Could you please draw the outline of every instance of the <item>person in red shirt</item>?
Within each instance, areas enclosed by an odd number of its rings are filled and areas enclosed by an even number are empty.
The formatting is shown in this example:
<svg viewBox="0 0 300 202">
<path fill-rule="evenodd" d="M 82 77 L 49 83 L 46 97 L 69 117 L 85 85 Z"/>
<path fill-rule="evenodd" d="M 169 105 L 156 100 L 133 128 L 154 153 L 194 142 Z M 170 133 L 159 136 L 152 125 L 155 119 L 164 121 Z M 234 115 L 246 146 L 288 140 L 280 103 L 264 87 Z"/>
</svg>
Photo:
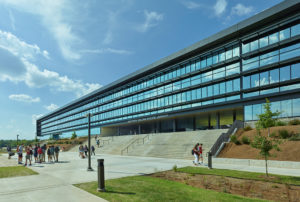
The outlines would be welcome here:
<svg viewBox="0 0 300 202">
<path fill-rule="evenodd" d="M 199 157 L 201 161 L 201 164 L 203 164 L 203 154 L 202 156 L 203 149 L 202 148 L 203 144 L 201 143 L 199 146 L 198 150 L 199 152 Z"/>
<path fill-rule="evenodd" d="M 41 147 L 39 145 L 38 147 L 38 151 L 37 149 L 38 155 L 39 163 L 41 163 L 43 158 L 43 152 Z"/>
</svg>

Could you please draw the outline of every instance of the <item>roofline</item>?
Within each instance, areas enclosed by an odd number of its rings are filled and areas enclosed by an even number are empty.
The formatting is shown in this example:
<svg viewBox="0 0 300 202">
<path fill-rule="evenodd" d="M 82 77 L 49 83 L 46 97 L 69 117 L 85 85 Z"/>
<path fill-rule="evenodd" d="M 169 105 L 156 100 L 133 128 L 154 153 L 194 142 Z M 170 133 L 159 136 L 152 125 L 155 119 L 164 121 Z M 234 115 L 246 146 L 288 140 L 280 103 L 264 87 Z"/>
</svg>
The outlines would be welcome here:
<svg viewBox="0 0 300 202">
<path fill-rule="evenodd" d="M 129 80 L 142 75 L 152 70 L 152 71 L 166 64 L 182 58 L 192 54 L 201 49 L 205 49 L 210 46 L 215 45 L 232 38 L 240 35 L 246 33 L 247 30 L 253 29 L 253 26 L 256 26 L 261 23 L 269 23 L 271 17 L 282 18 L 287 13 L 283 11 L 296 10 L 298 6 L 300 10 L 300 0 L 287 0 L 289 1 L 284 1 L 255 15 L 240 22 L 228 28 L 210 36 L 183 49 L 178 51 L 155 62 L 142 68 L 119 79 L 90 93 L 87 94 L 43 116 L 36 120 L 40 120 L 69 107 L 94 95 L 103 93 L 109 90 L 117 85 L 124 83 Z"/>
</svg>

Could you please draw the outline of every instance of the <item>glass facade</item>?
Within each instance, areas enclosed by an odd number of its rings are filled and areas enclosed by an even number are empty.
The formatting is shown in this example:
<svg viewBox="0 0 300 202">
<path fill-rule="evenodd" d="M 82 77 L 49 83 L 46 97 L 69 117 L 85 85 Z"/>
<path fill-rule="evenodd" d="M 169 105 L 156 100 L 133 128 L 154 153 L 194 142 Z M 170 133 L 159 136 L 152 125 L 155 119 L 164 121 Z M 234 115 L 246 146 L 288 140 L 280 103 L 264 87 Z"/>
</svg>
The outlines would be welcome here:
<svg viewBox="0 0 300 202">
<path fill-rule="evenodd" d="M 92 113 L 91 122 L 92 127 L 118 126 L 120 124 L 143 120 L 150 121 L 144 124 L 144 129 L 140 129 L 133 123 L 135 130 L 148 131 L 162 131 L 189 130 L 226 127 L 231 125 L 235 119 L 248 121 L 256 119 L 257 114 L 261 113 L 261 104 L 251 104 L 251 99 L 257 99 L 294 92 L 300 89 L 300 65 L 299 61 L 300 53 L 300 45 L 299 41 L 300 31 L 299 17 L 295 16 L 286 23 L 275 22 L 266 33 L 263 27 L 253 31 L 253 35 L 242 36 L 231 40 L 197 53 L 181 61 L 163 67 L 158 70 L 122 85 L 118 85 L 114 88 L 100 93 L 96 92 L 88 98 L 61 109 L 38 120 L 37 125 L 37 135 L 47 135 L 80 129 L 87 127 L 87 118 L 84 116 L 88 113 Z M 280 116 L 284 117 L 299 116 L 299 98 L 272 102 L 272 107 L 285 112 Z M 171 117 L 183 112 L 189 112 L 188 118 L 180 117 L 173 123 Z M 218 106 L 230 106 L 231 102 L 236 104 L 229 111 L 221 108 L 213 109 Z M 160 116 L 167 116 L 171 119 L 156 123 Z"/>
</svg>

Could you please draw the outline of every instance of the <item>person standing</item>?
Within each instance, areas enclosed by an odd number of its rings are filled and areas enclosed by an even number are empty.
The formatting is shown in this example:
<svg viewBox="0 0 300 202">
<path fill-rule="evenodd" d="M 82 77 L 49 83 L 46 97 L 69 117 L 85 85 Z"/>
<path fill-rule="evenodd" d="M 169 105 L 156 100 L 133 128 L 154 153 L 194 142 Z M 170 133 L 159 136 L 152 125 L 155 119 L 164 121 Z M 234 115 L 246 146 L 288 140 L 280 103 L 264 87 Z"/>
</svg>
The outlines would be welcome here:
<svg viewBox="0 0 300 202">
<path fill-rule="evenodd" d="M 194 154 L 195 160 L 193 161 L 194 165 L 198 165 L 199 161 L 199 150 L 198 152 L 199 143 L 197 143 L 194 147 L 192 151 L 193 156 Z"/>
<path fill-rule="evenodd" d="M 99 149 L 100 144 L 100 140 L 99 139 L 96 141 L 98 147 Z"/>
<path fill-rule="evenodd" d="M 38 147 L 38 151 L 37 149 L 38 155 L 39 164 L 40 163 L 42 163 L 43 159 L 43 151 L 41 147 L 39 145 Z"/>
<path fill-rule="evenodd" d="M 18 150 L 18 164 L 22 164 L 23 150 L 23 144 L 19 146 L 17 152 Z"/>
<path fill-rule="evenodd" d="M 37 159 L 38 155 L 38 148 L 36 144 L 33 150 L 33 152 L 35 163 L 39 162 L 38 161 L 38 157 Z"/>
<path fill-rule="evenodd" d="M 94 154 L 95 157 L 95 148 L 92 144 L 91 148 L 92 154 Z"/>
<path fill-rule="evenodd" d="M 11 159 L 11 153 L 12 155 L 11 148 L 8 144 L 7 147 L 8 159 Z"/>
<path fill-rule="evenodd" d="M 201 164 L 203 164 L 203 153 L 202 155 L 203 151 L 203 145 L 202 142 L 199 146 L 198 150 L 199 152 L 199 157 L 201 161 L 200 165 Z"/>
<path fill-rule="evenodd" d="M 27 166 L 27 161 L 29 161 L 29 166 L 31 166 L 31 157 L 30 159 L 31 153 L 29 152 L 31 152 L 30 148 L 28 145 L 25 149 L 26 154 L 25 159 L 26 159 L 25 162 L 24 166 Z"/>
<path fill-rule="evenodd" d="M 55 155 L 55 161 L 58 162 L 58 158 L 60 149 L 58 145 L 56 145 L 54 149 Z"/>
</svg>

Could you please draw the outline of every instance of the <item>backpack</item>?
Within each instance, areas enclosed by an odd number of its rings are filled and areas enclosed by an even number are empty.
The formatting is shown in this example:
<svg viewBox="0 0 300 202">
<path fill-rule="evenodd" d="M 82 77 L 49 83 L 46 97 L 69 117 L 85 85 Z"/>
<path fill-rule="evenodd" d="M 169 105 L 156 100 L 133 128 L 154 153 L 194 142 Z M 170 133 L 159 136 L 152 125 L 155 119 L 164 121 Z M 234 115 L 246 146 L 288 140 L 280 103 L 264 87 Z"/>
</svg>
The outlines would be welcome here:
<svg viewBox="0 0 300 202">
<path fill-rule="evenodd" d="M 191 152 L 191 153 L 193 156 L 195 152 L 194 151 L 193 149 Z"/>
</svg>

